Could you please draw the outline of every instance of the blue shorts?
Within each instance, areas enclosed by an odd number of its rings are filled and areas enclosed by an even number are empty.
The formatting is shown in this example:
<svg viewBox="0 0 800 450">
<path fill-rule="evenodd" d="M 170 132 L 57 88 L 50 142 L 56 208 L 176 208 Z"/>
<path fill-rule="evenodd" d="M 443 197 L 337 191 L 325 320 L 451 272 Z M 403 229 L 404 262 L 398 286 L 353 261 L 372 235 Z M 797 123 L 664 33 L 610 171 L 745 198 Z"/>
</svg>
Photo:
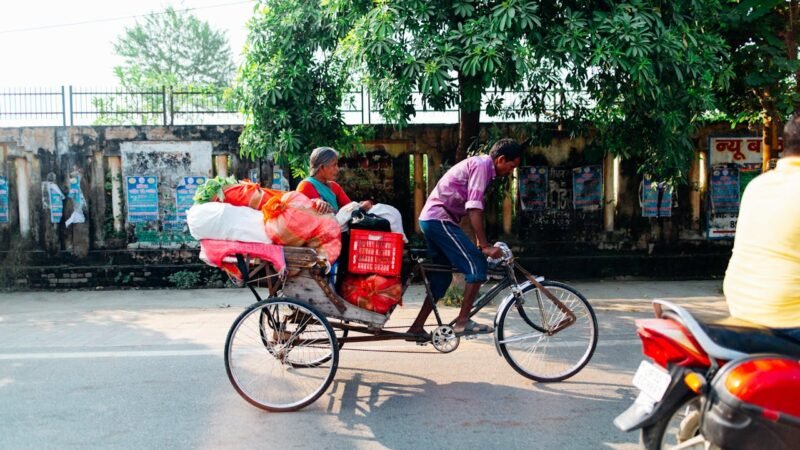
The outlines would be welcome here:
<svg viewBox="0 0 800 450">
<path fill-rule="evenodd" d="M 487 272 L 488 266 L 486 258 L 475 244 L 470 240 L 459 226 L 453 222 L 437 220 L 420 220 L 419 223 L 427 244 L 429 256 L 434 264 L 447 264 L 456 267 L 458 271 L 465 274 L 465 282 L 470 283 L 484 283 L 487 279 Z M 430 272 L 428 276 L 435 301 L 444 296 L 452 280 L 452 273 L 438 272 Z"/>
</svg>

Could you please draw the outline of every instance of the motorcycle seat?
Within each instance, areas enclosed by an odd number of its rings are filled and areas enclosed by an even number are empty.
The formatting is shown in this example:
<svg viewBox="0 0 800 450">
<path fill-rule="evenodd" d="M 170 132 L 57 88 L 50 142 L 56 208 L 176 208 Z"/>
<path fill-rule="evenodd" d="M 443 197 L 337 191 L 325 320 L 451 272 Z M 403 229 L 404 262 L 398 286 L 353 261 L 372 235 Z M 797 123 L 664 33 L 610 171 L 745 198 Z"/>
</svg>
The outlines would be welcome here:
<svg viewBox="0 0 800 450">
<path fill-rule="evenodd" d="M 716 322 L 700 324 L 704 330 L 713 341 L 723 347 L 749 354 L 760 353 L 775 353 L 795 357 L 800 357 L 800 343 L 781 334 L 776 330 L 737 318 L 730 317 Z"/>
</svg>

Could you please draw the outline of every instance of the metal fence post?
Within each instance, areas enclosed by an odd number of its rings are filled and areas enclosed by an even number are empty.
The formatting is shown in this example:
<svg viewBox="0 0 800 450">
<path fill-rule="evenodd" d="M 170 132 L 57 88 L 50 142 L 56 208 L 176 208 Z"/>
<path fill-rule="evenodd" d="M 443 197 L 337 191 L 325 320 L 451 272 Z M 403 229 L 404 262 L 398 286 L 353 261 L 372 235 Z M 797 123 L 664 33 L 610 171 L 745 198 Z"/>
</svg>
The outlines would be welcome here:
<svg viewBox="0 0 800 450">
<path fill-rule="evenodd" d="M 162 105 L 163 125 L 167 127 L 167 120 L 166 99 L 166 86 L 162 84 Z"/>
<path fill-rule="evenodd" d="M 61 86 L 62 114 L 62 124 L 65 128 L 66 126 L 66 107 L 65 90 L 64 85 Z"/>
<path fill-rule="evenodd" d="M 367 111 L 367 124 L 371 124 L 371 108 L 369 91 L 367 88 L 366 93 L 366 105 L 365 107 Z"/>
<path fill-rule="evenodd" d="M 74 126 L 73 109 L 73 92 L 72 85 L 69 85 L 68 90 L 69 88 L 69 101 L 70 121 L 70 127 Z"/>
</svg>

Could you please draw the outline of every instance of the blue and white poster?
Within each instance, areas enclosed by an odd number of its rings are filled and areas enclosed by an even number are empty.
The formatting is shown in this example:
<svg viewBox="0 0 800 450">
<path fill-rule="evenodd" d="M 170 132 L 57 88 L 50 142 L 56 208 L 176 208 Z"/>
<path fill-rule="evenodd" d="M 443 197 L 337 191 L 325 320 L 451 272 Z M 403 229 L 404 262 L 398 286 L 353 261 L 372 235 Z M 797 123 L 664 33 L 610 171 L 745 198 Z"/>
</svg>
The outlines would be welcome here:
<svg viewBox="0 0 800 450">
<path fill-rule="evenodd" d="M 655 182 L 649 176 L 645 175 L 642 184 L 641 199 L 642 217 L 671 217 L 672 207 L 672 187 L 664 182 Z"/>
<path fill-rule="evenodd" d="M 83 208 L 85 203 L 85 199 L 81 190 L 80 186 L 81 180 L 81 176 L 77 174 L 70 177 L 70 182 L 68 196 L 74 203 L 75 209 L 79 209 Z"/>
<path fill-rule="evenodd" d="M 177 221 L 186 223 L 186 211 L 191 208 L 194 203 L 193 198 L 199 186 L 203 185 L 206 181 L 206 178 L 201 176 L 191 176 L 187 177 L 182 177 L 181 181 L 176 190 L 176 203 Z"/>
<path fill-rule="evenodd" d="M 0 177 L 0 223 L 9 223 L 9 185 L 7 177 Z"/>
<path fill-rule="evenodd" d="M 127 179 L 127 195 L 128 223 L 145 223 L 158 221 L 159 216 L 158 201 L 158 178 L 154 176 L 129 176 Z"/>
<path fill-rule="evenodd" d="M 525 211 L 544 211 L 547 207 L 548 192 L 549 186 L 548 167 L 540 166 L 535 166 L 531 167 L 520 167 L 519 192 L 521 209 Z"/>
<path fill-rule="evenodd" d="M 165 215 L 162 224 L 162 231 L 166 232 L 175 233 L 179 233 L 185 231 L 187 227 L 185 219 L 185 215 L 182 219 L 177 215 L 172 213 L 165 213 Z"/>
<path fill-rule="evenodd" d="M 602 166 L 592 166 L 578 167 L 573 169 L 573 207 L 577 211 L 600 210 L 602 201 Z"/>
<path fill-rule="evenodd" d="M 50 213 L 50 223 L 57 224 L 61 222 L 63 215 L 63 208 L 64 196 L 58 186 L 54 183 L 50 182 L 46 182 L 46 187 L 48 195 L 48 201 Z"/>
<path fill-rule="evenodd" d="M 714 213 L 725 213 L 738 214 L 739 206 L 739 167 L 734 164 L 727 164 L 725 165 L 716 165 L 712 167 L 711 180 L 711 208 Z"/>
</svg>

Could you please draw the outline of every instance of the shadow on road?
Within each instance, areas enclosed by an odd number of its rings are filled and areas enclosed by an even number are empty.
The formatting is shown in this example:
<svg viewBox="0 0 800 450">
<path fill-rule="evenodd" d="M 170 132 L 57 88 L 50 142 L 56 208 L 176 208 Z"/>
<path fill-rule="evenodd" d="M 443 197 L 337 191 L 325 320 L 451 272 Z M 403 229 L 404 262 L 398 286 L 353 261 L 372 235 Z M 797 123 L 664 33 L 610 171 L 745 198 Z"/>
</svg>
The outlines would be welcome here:
<svg viewBox="0 0 800 450">
<path fill-rule="evenodd" d="M 458 382 L 441 383 L 420 376 L 363 369 L 340 368 L 336 379 L 329 392 L 320 401 L 327 402 L 326 412 L 334 415 L 342 425 L 338 438 L 358 433 L 360 440 L 372 442 L 391 449 L 419 448 L 427 442 L 434 448 L 482 448 L 499 446 L 511 448 L 595 448 L 615 442 L 632 442 L 636 438 L 617 432 L 609 420 L 618 408 L 618 399 L 608 397 L 602 392 L 614 391 L 613 397 L 618 397 L 620 386 L 587 381 L 550 384 L 535 384 L 531 387 L 520 387 L 479 382 Z M 378 381 L 382 377 L 393 381 Z"/>
</svg>

